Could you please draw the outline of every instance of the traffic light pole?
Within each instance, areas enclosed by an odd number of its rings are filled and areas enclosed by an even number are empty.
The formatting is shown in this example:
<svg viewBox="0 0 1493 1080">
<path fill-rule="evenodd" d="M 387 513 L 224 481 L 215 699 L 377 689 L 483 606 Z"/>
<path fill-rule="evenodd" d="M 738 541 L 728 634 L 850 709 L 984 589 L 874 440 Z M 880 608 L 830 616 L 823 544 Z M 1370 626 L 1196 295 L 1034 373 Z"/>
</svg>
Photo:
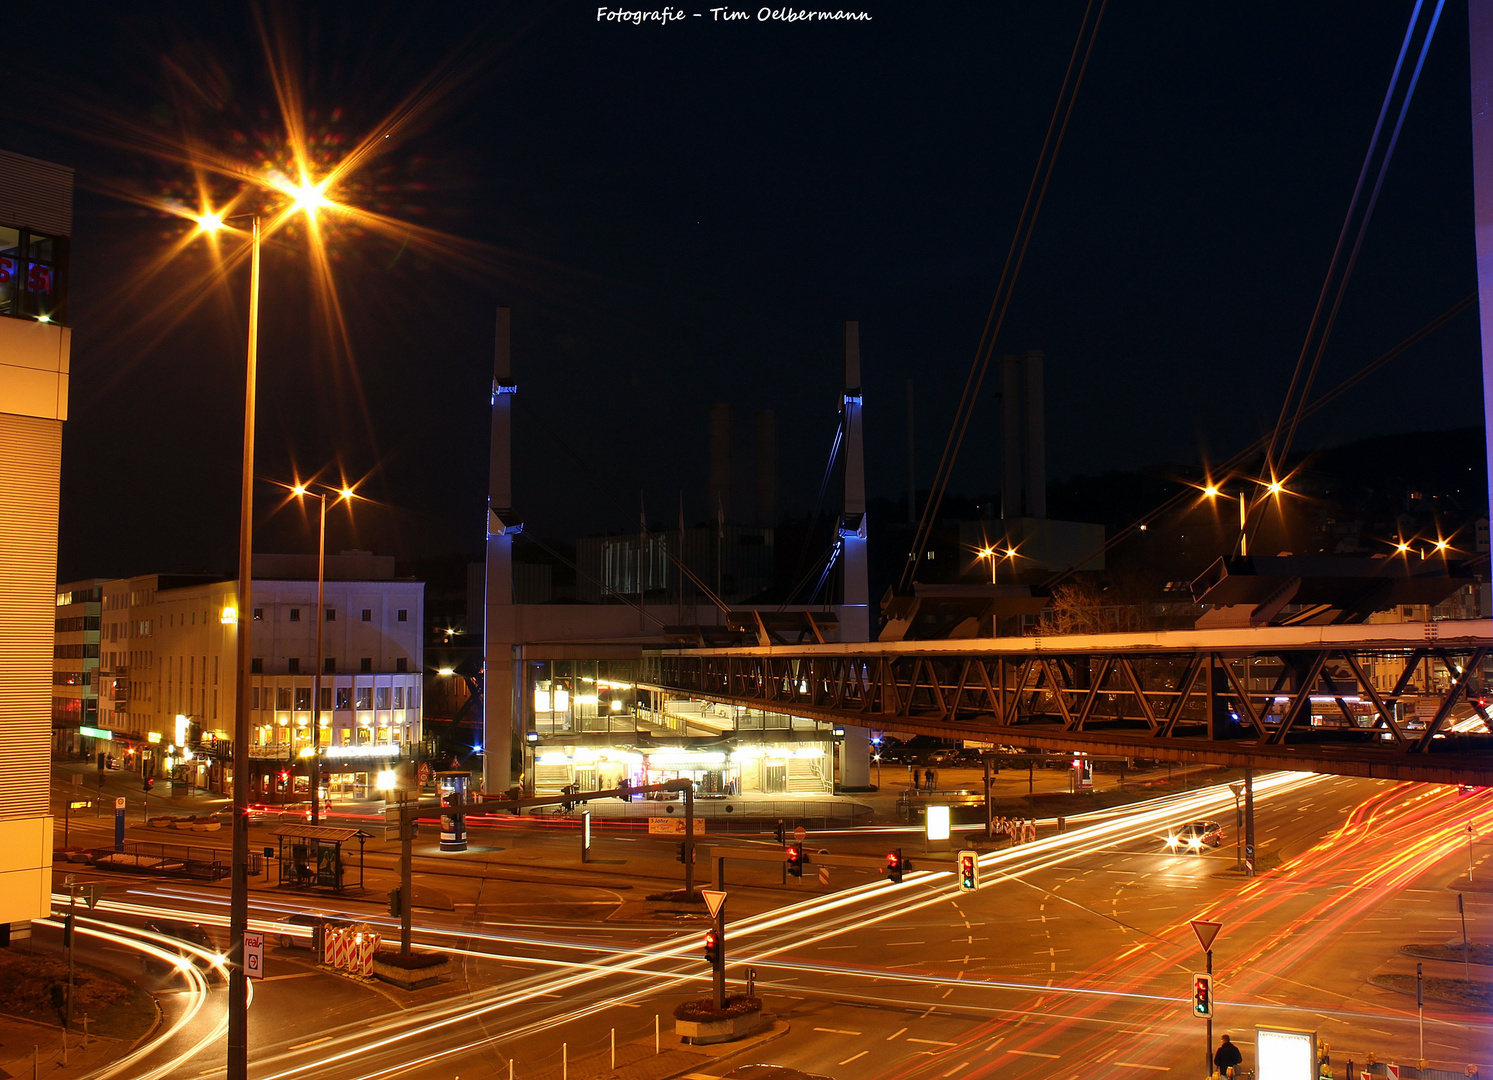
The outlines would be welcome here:
<svg viewBox="0 0 1493 1080">
<path fill-rule="evenodd" d="M 401 843 L 400 864 L 400 956 L 408 960 L 411 952 L 412 914 L 412 844 L 415 824 L 412 816 L 405 812 L 405 807 L 401 805 L 400 822 L 400 839 Z"/>
<path fill-rule="evenodd" d="M 718 945 L 718 955 L 713 970 L 714 1005 L 717 1010 L 723 1010 L 725 1006 L 725 979 L 726 947 L 724 901 L 717 911 L 714 922 Z"/>
<path fill-rule="evenodd" d="M 694 820 L 693 783 L 684 789 L 685 810 L 684 873 L 684 889 L 686 901 L 694 894 L 694 863 L 695 855 Z"/>
<path fill-rule="evenodd" d="M 1206 1021 L 1205 1061 L 1205 1076 L 1211 1076 L 1213 1072 L 1213 1030 L 1212 1007 L 1215 1000 L 1210 979 L 1209 992 L 1209 1015 Z M 1207 949 L 1206 954 L 1206 972 L 1211 976 L 1213 969 L 1212 949 Z"/>
</svg>

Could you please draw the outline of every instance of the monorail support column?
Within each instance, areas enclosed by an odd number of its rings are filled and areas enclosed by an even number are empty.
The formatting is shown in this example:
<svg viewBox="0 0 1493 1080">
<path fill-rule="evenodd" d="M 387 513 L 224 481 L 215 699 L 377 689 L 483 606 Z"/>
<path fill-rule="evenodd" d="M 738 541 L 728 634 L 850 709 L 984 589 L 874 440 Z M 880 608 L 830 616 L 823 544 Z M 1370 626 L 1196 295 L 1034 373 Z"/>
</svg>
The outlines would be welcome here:
<svg viewBox="0 0 1493 1080">
<path fill-rule="evenodd" d="M 1245 826 L 1245 876 L 1254 877 L 1257 854 L 1255 843 L 1254 812 L 1252 777 L 1253 769 L 1246 766 L 1244 786 Z"/>
<path fill-rule="evenodd" d="M 862 412 L 863 400 L 860 368 L 858 322 L 844 324 L 844 388 L 841 407 L 842 413 L 844 468 L 843 510 L 838 529 L 842 552 L 842 599 L 839 616 L 841 642 L 869 642 L 871 638 L 871 616 L 868 573 L 867 528 Z M 870 751 L 869 730 L 846 724 L 840 744 L 842 789 L 850 792 L 870 789 Z"/>
</svg>

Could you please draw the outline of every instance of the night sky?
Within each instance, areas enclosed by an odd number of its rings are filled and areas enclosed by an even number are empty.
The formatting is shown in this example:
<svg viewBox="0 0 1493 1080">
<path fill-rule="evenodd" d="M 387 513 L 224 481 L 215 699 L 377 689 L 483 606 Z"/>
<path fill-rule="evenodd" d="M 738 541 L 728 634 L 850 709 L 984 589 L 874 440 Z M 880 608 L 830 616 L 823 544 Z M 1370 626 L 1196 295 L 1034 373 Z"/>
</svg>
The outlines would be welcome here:
<svg viewBox="0 0 1493 1080">
<path fill-rule="evenodd" d="M 215 267 L 201 242 L 162 262 L 191 226 L 148 203 L 197 196 L 192 168 L 162 148 L 245 162 L 285 144 L 270 59 L 290 69 L 317 152 L 335 160 L 413 94 L 418 106 L 332 196 L 447 235 L 443 242 L 329 223 L 329 250 L 348 335 L 328 335 L 300 232 L 278 236 L 265 254 L 259 473 L 268 479 L 315 471 L 367 478 L 355 525 L 336 515 L 329 548 L 357 545 L 408 558 L 481 550 L 494 307 L 511 306 L 519 398 L 516 471 L 519 513 L 537 534 L 569 537 L 625 524 L 642 491 L 653 527 L 706 519 L 706 406 L 728 400 L 735 410 L 742 502 L 747 501 L 752 411 L 777 409 L 783 511 L 808 512 L 834 431 L 843 319 L 861 321 L 870 492 L 901 499 L 906 478 L 905 380 L 916 380 L 919 484 L 928 485 L 987 311 L 1083 10 L 1083 4 L 867 4 L 871 22 L 806 25 L 694 18 L 667 26 L 597 23 L 595 5 L 318 3 L 254 8 L 240 4 L 24 4 L 5 15 L 10 106 L 0 113 L 0 147 L 76 166 L 79 178 L 72 265 L 73 382 L 64 464 L 60 575 L 74 577 L 234 566 L 246 275 L 183 302 Z M 1045 351 L 1050 477 L 1228 456 L 1274 424 L 1404 31 L 1411 4 L 1195 5 L 1110 2 L 997 352 Z M 1449 4 L 1433 44 L 1317 386 L 1325 389 L 1474 289 L 1466 8 Z M 1468 312 L 1301 429 L 1300 446 L 1332 445 L 1367 435 L 1480 424 L 1476 316 Z M 971 495 L 999 488 L 999 430 L 991 380 L 952 486 Z M 315 539 L 264 485 L 258 547 L 310 551 Z M 237 185 L 214 176 L 211 189 L 225 199 Z"/>
</svg>

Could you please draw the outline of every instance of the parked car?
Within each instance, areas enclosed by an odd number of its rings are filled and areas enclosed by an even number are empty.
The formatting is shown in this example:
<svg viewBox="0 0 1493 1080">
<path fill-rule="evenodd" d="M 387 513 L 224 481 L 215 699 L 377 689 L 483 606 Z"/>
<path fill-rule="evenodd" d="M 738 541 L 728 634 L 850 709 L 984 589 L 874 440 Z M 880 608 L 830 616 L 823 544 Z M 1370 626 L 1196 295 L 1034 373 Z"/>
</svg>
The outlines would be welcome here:
<svg viewBox="0 0 1493 1080">
<path fill-rule="evenodd" d="M 1169 829 L 1165 840 L 1167 847 L 1174 852 L 1200 853 L 1205 846 L 1215 848 L 1220 846 L 1223 838 L 1222 827 L 1218 822 L 1205 820 L 1192 822 Z"/>
<path fill-rule="evenodd" d="M 286 932 L 279 933 L 277 939 L 279 945 L 283 948 L 301 947 L 306 948 L 315 948 L 316 927 L 344 927 L 352 924 L 349 920 L 313 913 L 294 913 L 276 921 L 288 929 L 292 927 L 303 927 L 310 928 L 312 933 L 303 939 Z"/>
</svg>

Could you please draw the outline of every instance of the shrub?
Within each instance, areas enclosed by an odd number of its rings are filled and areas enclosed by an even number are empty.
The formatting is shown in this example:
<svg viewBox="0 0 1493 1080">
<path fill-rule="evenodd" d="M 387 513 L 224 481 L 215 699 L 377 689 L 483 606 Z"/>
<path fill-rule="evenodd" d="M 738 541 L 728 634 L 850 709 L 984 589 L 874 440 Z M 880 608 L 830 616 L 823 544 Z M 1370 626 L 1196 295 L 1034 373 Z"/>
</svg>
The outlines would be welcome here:
<svg viewBox="0 0 1493 1080">
<path fill-rule="evenodd" d="M 726 997 L 724 1009 L 716 1009 L 713 999 L 698 999 L 681 1003 L 674 1011 L 675 1020 L 695 1022 L 705 1022 L 728 1019 L 761 1011 L 762 1003 L 760 997 L 741 995 Z"/>
</svg>

